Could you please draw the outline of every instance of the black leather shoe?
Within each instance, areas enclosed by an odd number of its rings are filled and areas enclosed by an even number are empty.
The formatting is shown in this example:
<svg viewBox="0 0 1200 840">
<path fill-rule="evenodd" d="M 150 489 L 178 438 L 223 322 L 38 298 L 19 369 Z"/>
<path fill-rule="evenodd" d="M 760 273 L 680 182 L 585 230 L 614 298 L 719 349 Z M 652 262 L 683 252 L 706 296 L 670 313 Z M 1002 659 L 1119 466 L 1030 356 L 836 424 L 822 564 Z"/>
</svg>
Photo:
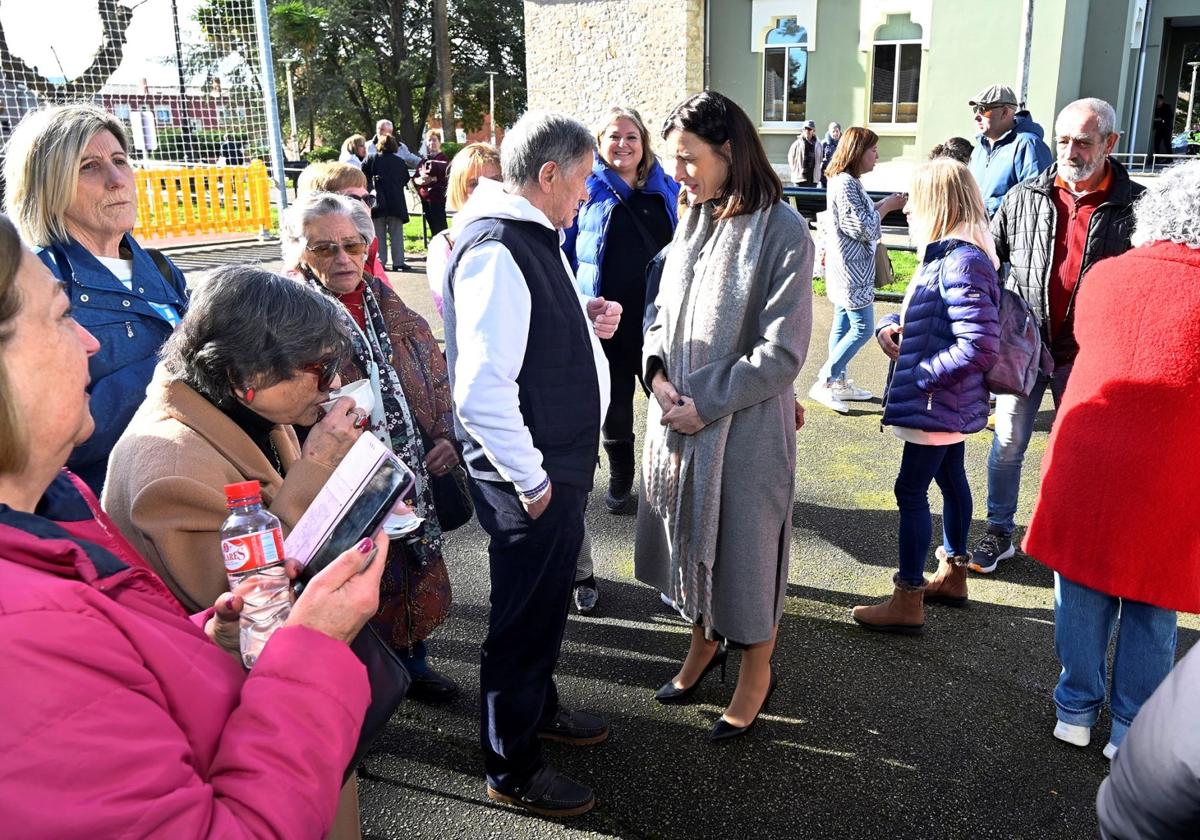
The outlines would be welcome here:
<svg viewBox="0 0 1200 840">
<path fill-rule="evenodd" d="M 540 727 L 537 733 L 540 738 L 562 742 L 578 746 L 585 746 L 601 743 L 609 738 L 609 727 L 607 721 L 599 715 L 583 711 L 572 712 L 560 706 L 554 718 Z"/>
<path fill-rule="evenodd" d="M 683 688 L 677 688 L 672 681 L 668 681 L 656 692 L 655 699 L 659 702 L 665 704 L 681 704 L 687 702 L 697 689 L 700 683 L 708 673 L 719 666 L 721 673 L 721 681 L 724 685 L 726 678 L 726 665 L 729 652 L 725 646 L 721 645 L 699 677 L 693 685 Z"/>
<path fill-rule="evenodd" d="M 590 788 L 577 782 L 549 766 L 542 766 L 526 784 L 517 786 L 511 791 L 503 791 L 488 785 L 487 796 L 492 800 L 522 808 L 539 815 L 552 818 L 566 818 L 580 815 L 590 810 L 595 804 L 594 793 Z"/>
<path fill-rule="evenodd" d="M 459 687 L 455 681 L 448 677 L 431 670 L 420 676 L 414 676 L 406 696 L 413 701 L 430 704 L 446 703 L 454 699 L 459 694 Z"/>
<path fill-rule="evenodd" d="M 717 720 L 710 733 L 710 742 L 716 742 L 728 740 L 745 734 L 751 729 L 761 713 L 767 709 L 771 697 L 777 686 L 778 680 L 776 672 L 772 668 L 770 685 L 759 711 L 748 725 L 741 727 L 736 726 L 726 721 L 723 716 Z"/>
</svg>

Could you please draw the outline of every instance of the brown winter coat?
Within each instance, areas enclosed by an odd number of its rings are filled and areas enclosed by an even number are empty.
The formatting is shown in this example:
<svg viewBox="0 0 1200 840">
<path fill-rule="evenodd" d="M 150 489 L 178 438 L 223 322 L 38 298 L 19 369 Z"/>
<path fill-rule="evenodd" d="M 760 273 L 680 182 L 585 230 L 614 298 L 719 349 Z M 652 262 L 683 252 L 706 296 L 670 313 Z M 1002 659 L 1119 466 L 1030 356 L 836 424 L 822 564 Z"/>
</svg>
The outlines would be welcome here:
<svg viewBox="0 0 1200 840">
<path fill-rule="evenodd" d="M 280 518 L 285 534 L 292 528 L 332 473 L 329 468 L 300 457 L 300 445 L 291 426 L 278 426 L 270 433 L 287 478 L 278 473 L 248 435 L 214 405 L 183 382 L 169 379 L 160 365 L 143 404 L 113 449 L 101 504 L 107 514 L 189 611 L 207 609 L 228 586 L 220 548 L 219 531 L 227 515 L 224 485 L 253 479 L 261 482 L 264 504 Z"/>
</svg>

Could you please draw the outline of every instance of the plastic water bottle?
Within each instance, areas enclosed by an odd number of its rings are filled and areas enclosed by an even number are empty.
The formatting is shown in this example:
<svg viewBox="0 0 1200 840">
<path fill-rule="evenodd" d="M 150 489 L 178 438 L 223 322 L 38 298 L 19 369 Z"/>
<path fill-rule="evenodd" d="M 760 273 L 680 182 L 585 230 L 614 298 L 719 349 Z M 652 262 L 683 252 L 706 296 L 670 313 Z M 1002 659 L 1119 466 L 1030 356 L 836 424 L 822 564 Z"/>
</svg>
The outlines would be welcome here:
<svg viewBox="0 0 1200 840">
<path fill-rule="evenodd" d="M 230 514 L 221 528 L 221 548 L 231 590 L 237 589 L 245 602 L 240 619 L 240 648 L 243 662 L 248 669 L 254 665 L 272 633 L 285 622 L 290 612 L 289 582 L 284 565 L 283 540 L 279 519 L 262 507 L 260 483 L 256 480 L 226 485 L 225 491 Z"/>
</svg>

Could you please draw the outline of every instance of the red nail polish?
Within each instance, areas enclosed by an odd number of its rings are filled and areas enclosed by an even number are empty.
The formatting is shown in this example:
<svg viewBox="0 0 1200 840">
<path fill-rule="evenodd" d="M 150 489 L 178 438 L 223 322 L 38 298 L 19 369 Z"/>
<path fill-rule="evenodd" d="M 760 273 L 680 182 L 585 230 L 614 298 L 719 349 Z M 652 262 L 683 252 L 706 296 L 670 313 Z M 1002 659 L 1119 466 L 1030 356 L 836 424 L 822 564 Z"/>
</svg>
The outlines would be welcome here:
<svg viewBox="0 0 1200 840">
<path fill-rule="evenodd" d="M 357 551 L 363 554 L 367 554 L 374 546 L 373 540 L 368 537 L 362 540 L 356 547 Z"/>
</svg>

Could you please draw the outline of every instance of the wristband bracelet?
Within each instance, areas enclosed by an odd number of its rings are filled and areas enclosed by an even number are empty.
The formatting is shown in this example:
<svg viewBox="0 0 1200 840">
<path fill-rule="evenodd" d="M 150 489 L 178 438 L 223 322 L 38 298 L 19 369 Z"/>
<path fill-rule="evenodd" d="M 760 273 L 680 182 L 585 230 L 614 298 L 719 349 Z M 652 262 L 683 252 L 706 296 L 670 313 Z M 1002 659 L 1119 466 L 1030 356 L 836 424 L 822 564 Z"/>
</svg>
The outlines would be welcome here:
<svg viewBox="0 0 1200 840">
<path fill-rule="evenodd" d="M 532 504 L 545 495 L 551 484 L 549 477 L 548 477 L 530 491 L 518 491 L 518 495 L 522 501 Z"/>
</svg>

